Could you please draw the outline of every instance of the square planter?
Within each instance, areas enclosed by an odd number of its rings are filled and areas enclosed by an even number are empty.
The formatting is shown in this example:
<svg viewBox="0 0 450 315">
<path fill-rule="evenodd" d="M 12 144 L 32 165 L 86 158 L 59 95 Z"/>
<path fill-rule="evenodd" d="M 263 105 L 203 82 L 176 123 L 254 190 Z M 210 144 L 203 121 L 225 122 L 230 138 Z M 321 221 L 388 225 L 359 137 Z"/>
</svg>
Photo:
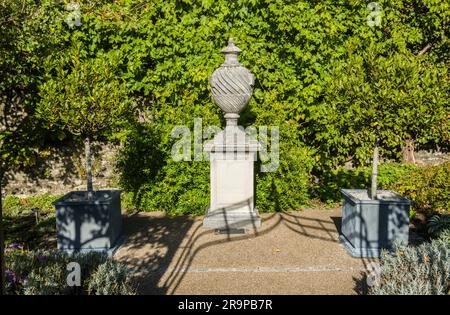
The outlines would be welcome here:
<svg viewBox="0 0 450 315">
<path fill-rule="evenodd" d="M 57 243 L 58 249 L 71 253 L 75 251 L 105 251 L 112 254 L 117 247 L 122 233 L 122 219 L 121 215 L 120 190 L 101 190 L 94 191 L 92 200 L 86 200 L 86 191 L 74 191 L 67 194 L 53 203 L 56 209 Z"/>
<path fill-rule="evenodd" d="M 381 249 L 390 249 L 394 241 L 399 241 L 407 244 L 409 236 L 409 213 L 411 201 L 392 191 L 386 190 L 379 190 L 377 200 L 370 200 L 367 190 L 355 189 L 342 189 L 343 200 L 341 232 L 340 239 L 351 256 L 356 257 L 379 257 Z"/>
</svg>

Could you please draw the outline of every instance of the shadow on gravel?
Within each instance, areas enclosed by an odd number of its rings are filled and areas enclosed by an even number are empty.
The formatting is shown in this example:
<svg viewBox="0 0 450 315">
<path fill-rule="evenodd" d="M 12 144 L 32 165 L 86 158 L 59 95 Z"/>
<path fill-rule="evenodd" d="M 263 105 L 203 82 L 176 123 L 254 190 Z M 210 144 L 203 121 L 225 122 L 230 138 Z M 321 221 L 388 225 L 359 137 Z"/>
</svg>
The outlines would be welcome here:
<svg viewBox="0 0 450 315">
<path fill-rule="evenodd" d="M 124 232 L 127 238 L 126 245 L 127 250 L 136 251 L 145 247 L 150 247 L 152 254 L 142 255 L 123 255 L 118 259 L 133 268 L 134 279 L 138 286 L 139 294 L 174 294 L 184 278 L 194 259 L 198 253 L 206 248 L 225 242 L 232 242 L 261 236 L 269 233 L 279 225 L 283 224 L 291 230 L 308 238 L 337 243 L 337 230 L 335 220 L 325 220 L 317 218 L 313 218 L 297 214 L 281 212 L 268 215 L 262 218 L 263 223 L 261 228 L 242 235 L 228 235 L 224 238 L 204 243 L 201 241 L 215 232 L 211 230 L 204 230 L 195 218 L 188 216 L 151 216 L 136 214 L 124 217 Z M 363 294 L 365 290 L 354 290 L 358 293 Z M 355 282 L 360 281 L 366 281 L 354 278 Z M 176 253 L 177 261 L 173 261 Z"/>
<path fill-rule="evenodd" d="M 136 250 L 146 246 L 151 246 L 153 251 L 153 255 L 142 257 L 143 256 L 136 257 L 126 256 L 119 259 L 133 269 L 135 275 L 134 280 L 138 286 L 138 291 L 143 294 L 167 294 L 167 286 L 158 287 L 158 283 L 163 273 L 159 266 L 168 266 L 171 262 L 177 250 L 179 250 L 181 243 L 192 226 L 195 220 L 187 216 L 181 216 L 171 217 L 167 216 L 161 217 L 155 217 L 143 216 L 138 213 L 130 216 L 124 217 L 123 221 L 124 233 L 127 238 L 127 250 Z"/>
</svg>

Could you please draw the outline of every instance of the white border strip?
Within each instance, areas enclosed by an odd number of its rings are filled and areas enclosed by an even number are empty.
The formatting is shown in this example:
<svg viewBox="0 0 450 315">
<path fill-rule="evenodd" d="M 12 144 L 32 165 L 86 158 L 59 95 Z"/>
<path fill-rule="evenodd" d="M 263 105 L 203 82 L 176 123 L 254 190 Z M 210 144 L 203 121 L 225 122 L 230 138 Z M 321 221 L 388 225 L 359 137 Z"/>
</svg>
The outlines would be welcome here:
<svg viewBox="0 0 450 315">
<path fill-rule="evenodd" d="M 153 273 L 164 273 L 168 272 L 173 273 L 294 273 L 317 272 L 348 272 L 365 271 L 365 268 L 361 267 L 352 267 L 348 268 L 338 267 L 210 267 L 182 268 L 162 267 L 160 268 L 148 268 L 151 270 L 146 270 L 143 268 L 136 268 L 140 270 L 134 270 L 137 271 L 145 271 Z"/>
</svg>

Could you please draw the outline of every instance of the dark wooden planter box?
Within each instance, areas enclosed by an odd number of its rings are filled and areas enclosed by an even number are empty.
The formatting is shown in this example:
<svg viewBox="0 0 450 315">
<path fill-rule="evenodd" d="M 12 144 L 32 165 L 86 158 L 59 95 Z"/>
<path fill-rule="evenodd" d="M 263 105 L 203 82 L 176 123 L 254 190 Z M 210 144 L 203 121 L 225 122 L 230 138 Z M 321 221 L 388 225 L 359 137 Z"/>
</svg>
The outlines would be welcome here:
<svg viewBox="0 0 450 315">
<path fill-rule="evenodd" d="M 58 249 L 69 252 L 80 251 L 105 251 L 109 253 L 117 246 L 122 232 L 122 225 L 120 195 L 121 190 L 100 190 L 94 192 L 94 197 L 90 200 L 86 200 L 86 191 L 74 191 L 67 194 L 53 203 L 56 209 L 57 243 Z"/>
<path fill-rule="evenodd" d="M 411 201 L 394 192 L 385 190 L 380 190 L 378 200 L 372 200 L 367 197 L 367 190 L 351 189 L 342 189 L 343 200 L 341 232 L 340 239 L 349 253 L 354 257 L 379 257 L 381 249 L 390 249 L 394 241 L 399 241 L 407 244 L 409 236 L 409 213 Z"/>
</svg>

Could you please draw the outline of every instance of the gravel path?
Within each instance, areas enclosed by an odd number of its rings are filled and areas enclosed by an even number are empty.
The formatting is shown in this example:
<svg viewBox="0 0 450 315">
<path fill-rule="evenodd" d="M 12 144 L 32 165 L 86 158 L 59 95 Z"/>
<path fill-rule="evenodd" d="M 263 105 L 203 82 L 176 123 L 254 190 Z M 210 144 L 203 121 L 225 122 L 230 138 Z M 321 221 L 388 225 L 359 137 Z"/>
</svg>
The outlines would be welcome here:
<svg viewBox="0 0 450 315">
<path fill-rule="evenodd" d="M 338 229 L 340 222 L 340 208 L 329 210 L 316 209 L 285 213 L 270 213 L 262 215 L 263 221 L 261 228 L 257 231 L 251 231 L 247 234 L 217 234 L 213 231 L 202 229 L 202 217 L 169 217 L 159 212 L 137 214 L 124 218 L 125 243 L 115 255 L 116 259 L 127 263 L 132 269 L 141 293 L 148 294 L 357 294 L 365 291 L 364 271 L 367 264 L 371 262 L 367 259 L 356 259 L 349 256 L 338 241 Z"/>
</svg>

